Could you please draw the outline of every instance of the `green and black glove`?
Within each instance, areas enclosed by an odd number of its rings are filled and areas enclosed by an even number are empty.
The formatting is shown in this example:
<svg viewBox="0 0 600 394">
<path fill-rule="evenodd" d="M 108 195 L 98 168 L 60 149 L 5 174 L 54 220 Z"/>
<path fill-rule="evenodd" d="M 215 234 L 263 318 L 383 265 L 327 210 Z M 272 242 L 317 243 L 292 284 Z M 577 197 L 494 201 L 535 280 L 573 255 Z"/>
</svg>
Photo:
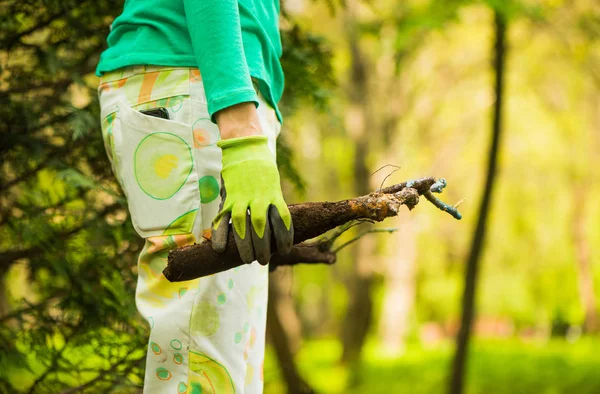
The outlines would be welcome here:
<svg viewBox="0 0 600 394">
<path fill-rule="evenodd" d="M 284 254 L 289 253 L 293 245 L 293 228 L 291 215 L 282 195 L 279 174 L 275 158 L 269 149 L 266 136 L 251 136 L 221 140 L 217 144 L 222 150 L 222 171 L 221 204 L 219 212 L 213 222 L 211 235 L 213 249 L 220 254 L 226 247 L 231 220 L 233 225 L 235 241 L 242 261 L 248 264 L 256 260 L 264 266 L 269 262 L 271 254 L 271 239 L 273 234 L 278 251 Z"/>
</svg>

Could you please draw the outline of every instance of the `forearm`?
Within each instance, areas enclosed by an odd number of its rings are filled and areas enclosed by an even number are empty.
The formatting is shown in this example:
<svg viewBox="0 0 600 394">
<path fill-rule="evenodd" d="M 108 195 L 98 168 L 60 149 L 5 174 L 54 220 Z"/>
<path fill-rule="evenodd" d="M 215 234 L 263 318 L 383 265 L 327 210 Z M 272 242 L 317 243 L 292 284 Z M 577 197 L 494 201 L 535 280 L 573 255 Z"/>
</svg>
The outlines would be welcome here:
<svg viewBox="0 0 600 394">
<path fill-rule="evenodd" d="M 216 114 L 220 111 L 232 107 L 236 107 L 242 103 L 251 103 L 255 108 L 258 104 L 257 96 L 252 83 L 243 46 L 238 5 L 236 0 L 183 0 L 188 24 L 188 28 L 198 65 L 202 74 L 208 103 L 208 109 L 212 119 L 218 122 Z M 225 135 L 232 129 L 239 128 L 238 120 L 250 116 L 251 122 L 257 121 L 256 111 L 252 114 L 247 105 L 243 105 L 244 111 L 233 116 L 230 109 L 219 115 L 227 125 L 230 120 L 235 120 L 234 125 L 225 127 Z"/>
</svg>

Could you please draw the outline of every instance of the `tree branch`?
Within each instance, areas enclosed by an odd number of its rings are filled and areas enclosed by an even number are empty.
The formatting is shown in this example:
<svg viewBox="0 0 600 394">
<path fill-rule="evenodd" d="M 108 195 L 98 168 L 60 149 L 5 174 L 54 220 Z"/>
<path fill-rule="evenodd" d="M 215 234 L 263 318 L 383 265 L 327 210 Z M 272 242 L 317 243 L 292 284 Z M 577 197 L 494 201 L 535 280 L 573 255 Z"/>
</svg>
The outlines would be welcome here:
<svg viewBox="0 0 600 394">
<path fill-rule="evenodd" d="M 336 254 L 328 249 L 326 242 L 319 242 L 315 244 L 300 243 L 300 244 L 294 246 L 291 252 L 286 255 L 282 255 L 276 252 L 272 257 L 269 266 L 270 271 L 274 271 L 278 266 L 290 266 L 300 264 L 325 264 L 330 265 L 336 263 Z"/>
<path fill-rule="evenodd" d="M 288 205 L 294 225 L 294 241 L 296 245 L 290 254 L 283 256 L 276 252 L 273 256 L 271 265 L 293 265 L 306 261 L 310 263 L 321 262 L 328 264 L 335 262 L 335 254 L 330 249 L 332 243 L 325 241 L 313 245 L 300 244 L 305 241 L 316 237 L 330 230 L 349 222 L 358 220 L 381 221 L 388 217 L 397 215 L 401 206 L 406 205 L 410 210 L 419 203 L 419 196 L 430 192 L 431 187 L 438 184 L 434 178 L 430 177 L 391 186 L 370 194 L 352 199 L 335 202 L 317 202 Z M 213 251 L 210 240 L 197 244 L 173 250 L 169 253 L 167 266 L 162 273 L 172 282 L 185 281 L 221 272 L 242 265 L 235 243 L 233 234 L 231 230 L 225 252 L 218 254 Z M 439 190 L 445 186 L 445 181 Z"/>
</svg>

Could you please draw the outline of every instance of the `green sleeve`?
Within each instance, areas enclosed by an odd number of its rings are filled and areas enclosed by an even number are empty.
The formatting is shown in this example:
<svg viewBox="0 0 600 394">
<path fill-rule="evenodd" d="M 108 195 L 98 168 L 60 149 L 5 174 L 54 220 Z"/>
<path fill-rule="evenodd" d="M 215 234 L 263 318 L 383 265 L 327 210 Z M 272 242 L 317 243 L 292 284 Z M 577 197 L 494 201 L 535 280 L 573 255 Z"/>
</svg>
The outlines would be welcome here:
<svg viewBox="0 0 600 394">
<path fill-rule="evenodd" d="M 258 99 L 253 86 L 243 46 L 239 12 L 237 0 L 184 0 L 184 5 L 188 28 L 195 56 L 201 73 L 208 102 L 208 110 L 213 121 L 216 112 L 227 107 L 244 102 L 254 102 L 258 107 Z"/>
</svg>

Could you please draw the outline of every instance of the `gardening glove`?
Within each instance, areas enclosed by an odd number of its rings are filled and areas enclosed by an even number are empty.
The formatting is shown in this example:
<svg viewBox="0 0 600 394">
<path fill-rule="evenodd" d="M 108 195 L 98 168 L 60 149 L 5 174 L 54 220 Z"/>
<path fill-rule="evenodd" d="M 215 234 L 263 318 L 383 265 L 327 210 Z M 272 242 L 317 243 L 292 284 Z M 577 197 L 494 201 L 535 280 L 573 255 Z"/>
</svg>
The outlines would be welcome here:
<svg viewBox="0 0 600 394">
<path fill-rule="evenodd" d="M 273 234 L 279 253 L 288 254 L 293 246 L 293 227 L 290 213 L 282 195 L 279 173 L 274 156 L 268 148 L 266 136 L 250 136 L 223 140 L 216 143 L 222 150 L 222 180 L 221 195 L 222 199 L 219 212 L 213 222 L 211 239 L 213 248 L 219 254 L 225 250 L 230 229 L 229 221 L 232 221 L 235 241 L 242 261 L 248 264 L 256 260 L 264 266 L 269 262 L 271 254 L 271 240 Z"/>
</svg>

